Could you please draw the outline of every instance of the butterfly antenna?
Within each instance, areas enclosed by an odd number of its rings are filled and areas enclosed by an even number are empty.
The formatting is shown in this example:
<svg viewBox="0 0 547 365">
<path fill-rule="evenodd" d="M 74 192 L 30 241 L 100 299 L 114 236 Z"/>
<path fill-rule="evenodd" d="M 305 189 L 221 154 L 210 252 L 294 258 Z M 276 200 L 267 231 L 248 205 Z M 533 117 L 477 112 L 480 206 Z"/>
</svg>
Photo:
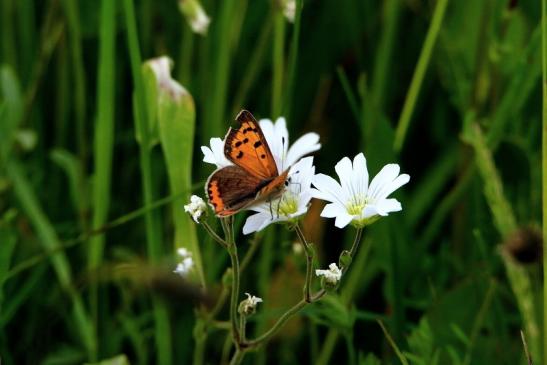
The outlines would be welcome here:
<svg viewBox="0 0 547 365">
<path fill-rule="evenodd" d="M 283 166 L 285 158 L 286 158 L 285 153 L 285 146 L 286 140 L 285 142 L 285 138 L 283 135 L 282 140 L 282 147 L 283 155 L 281 157 L 282 171 L 284 171 L 284 166 Z"/>
</svg>

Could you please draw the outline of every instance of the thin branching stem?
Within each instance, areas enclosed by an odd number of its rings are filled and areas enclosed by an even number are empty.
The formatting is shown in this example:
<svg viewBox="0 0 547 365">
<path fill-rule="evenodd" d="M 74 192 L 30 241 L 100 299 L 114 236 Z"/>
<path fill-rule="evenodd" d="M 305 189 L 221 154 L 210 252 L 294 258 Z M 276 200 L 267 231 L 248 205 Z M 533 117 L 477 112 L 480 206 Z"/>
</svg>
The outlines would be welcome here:
<svg viewBox="0 0 547 365">
<path fill-rule="evenodd" d="M 295 230 L 304 248 L 306 255 L 307 262 L 306 263 L 306 275 L 304 289 L 304 299 L 307 303 L 311 303 L 311 287 L 312 283 L 313 263 L 313 250 L 310 245 L 307 241 L 303 232 L 299 224 L 295 224 Z"/>
</svg>

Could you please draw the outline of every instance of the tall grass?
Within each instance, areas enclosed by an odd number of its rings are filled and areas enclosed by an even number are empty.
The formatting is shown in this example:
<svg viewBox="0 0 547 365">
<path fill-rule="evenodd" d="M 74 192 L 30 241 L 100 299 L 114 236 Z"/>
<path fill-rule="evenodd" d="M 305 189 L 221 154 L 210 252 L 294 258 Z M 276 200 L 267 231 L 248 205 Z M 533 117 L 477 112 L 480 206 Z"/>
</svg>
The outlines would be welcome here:
<svg viewBox="0 0 547 365">
<path fill-rule="evenodd" d="M 315 131 L 321 135 L 322 149 L 313 155 L 317 172 L 333 174 L 336 161 L 364 150 L 371 176 L 387 163 L 398 163 L 412 181 L 395 195 L 404 209 L 366 228 L 362 245 L 339 289 L 312 305 L 298 304 L 271 343 L 245 355 L 242 364 L 347 363 L 370 365 L 397 363 L 450 364 L 527 364 L 520 329 L 534 363 L 547 364 L 547 275 L 547 258 L 534 255 L 547 239 L 547 48 L 546 1 L 471 0 L 403 1 L 295 1 L 295 22 L 289 22 L 282 11 L 286 1 L 261 2 L 244 0 L 200 1 L 212 21 L 206 35 L 193 34 L 176 1 L 140 1 L 4 0 L 0 4 L 0 354 L 2 364 L 116 363 L 126 356 L 131 364 L 218 363 L 234 357 L 229 318 L 247 292 L 265 299 L 247 325 L 248 339 L 263 336 L 287 308 L 301 300 L 307 259 L 293 247 L 298 236 L 277 225 L 249 238 L 240 234 L 247 213 L 237 214 L 234 222 L 240 265 L 239 297 L 228 301 L 230 259 L 184 211 L 190 194 L 203 195 L 203 183 L 214 168 L 203 162 L 200 147 L 214 137 L 223 137 L 237 112 L 244 107 L 260 118 L 286 117 L 292 143 L 304 132 Z M 142 61 L 165 54 L 174 60 L 173 76 L 188 90 L 184 109 L 159 109 Z M 314 202 L 302 225 L 306 235 L 313 236 L 314 269 L 326 267 L 353 238 L 318 216 L 321 206 Z M 192 250 L 197 274 L 186 281 L 174 274 L 177 247 Z M 216 230 L 213 216 L 205 217 Z"/>
</svg>

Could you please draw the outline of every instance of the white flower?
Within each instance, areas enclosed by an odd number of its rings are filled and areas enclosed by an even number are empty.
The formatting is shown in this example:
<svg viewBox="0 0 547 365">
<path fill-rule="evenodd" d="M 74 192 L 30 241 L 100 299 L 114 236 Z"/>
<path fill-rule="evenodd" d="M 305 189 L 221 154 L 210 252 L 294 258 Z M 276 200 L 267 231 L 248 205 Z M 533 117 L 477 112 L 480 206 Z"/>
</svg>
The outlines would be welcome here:
<svg viewBox="0 0 547 365">
<path fill-rule="evenodd" d="M 289 149 L 289 138 L 285 118 L 279 117 L 274 124 L 270 119 L 262 119 L 258 121 L 276 163 L 279 173 L 283 172 L 287 167 L 291 166 L 304 156 L 320 149 L 319 136 L 317 133 L 306 133 L 292 144 Z M 210 146 L 202 146 L 201 149 L 204 155 L 203 161 L 217 166 L 217 169 L 234 164 L 225 158 L 224 151 L 224 141 L 219 138 L 211 138 L 210 142 Z"/>
<path fill-rule="evenodd" d="M 246 208 L 258 212 L 248 218 L 243 228 L 243 233 L 247 234 L 261 230 L 272 223 L 290 220 L 306 213 L 309 203 L 312 197 L 311 190 L 311 184 L 315 171 L 312 157 L 300 159 L 304 156 L 320 149 L 319 137 L 317 133 L 306 133 L 289 147 L 289 137 L 285 118 L 279 117 L 274 124 L 270 119 L 259 119 L 260 126 L 275 161 L 279 174 L 290 167 L 288 175 L 288 185 L 281 197 L 268 202 L 264 202 Z M 201 147 L 204 157 L 202 161 L 216 165 L 218 169 L 234 164 L 224 156 L 224 141 L 219 138 L 211 138 L 210 145 Z"/>
<path fill-rule="evenodd" d="M 192 194 L 190 203 L 184 206 L 185 211 L 191 214 L 193 219 L 197 223 L 199 223 L 199 219 L 203 213 L 204 212 L 206 211 L 207 207 L 206 203 L 204 201 L 201 197 Z"/>
<path fill-rule="evenodd" d="M 174 272 L 175 273 L 179 274 L 181 277 L 185 277 L 192 269 L 194 267 L 194 263 L 191 252 L 189 251 L 185 248 L 179 248 L 177 251 L 178 255 L 181 256 L 182 261 L 178 264 Z"/>
<path fill-rule="evenodd" d="M 296 8 L 296 0 L 283 0 L 282 3 L 282 10 L 285 17 L 290 23 L 294 23 Z"/>
<path fill-rule="evenodd" d="M 331 263 L 328 270 L 316 270 L 316 276 L 320 277 L 324 277 L 326 283 L 333 286 L 337 284 L 340 280 L 342 275 L 342 272 L 335 263 Z"/>
<path fill-rule="evenodd" d="M 409 181 L 410 177 L 406 174 L 399 175 L 400 169 L 398 164 L 389 164 L 383 167 L 371 182 L 369 187 L 369 176 L 364 155 L 360 153 L 353 159 L 353 165 L 349 158 L 345 157 L 336 164 L 335 169 L 340 179 L 340 183 L 329 176 L 322 174 L 314 175 L 313 184 L 317 189 L 312 191 L 313 197 L 331 202 L 322 210 L 321 216 L 329 218 L 336 218 L 335 223 L 336 227 L 342 228 L 351 223 L 359 227 L 369 224 L 381 216 L 387 216 L 388 213 L 402 210 L 401 204 L 395 199 L 386 199 L 390 194 Z"/>
<path fill-rule="evenodd" d="M 206 35 L 210 23 L 210 19 L 205 12 L 199 1 L 195 0 L 179 0 L 179 7 L 181 11 L 186 18 L 193 32 L 202 35 Z"/>
<path fill-rule="evenodd" d="M 262 230 L 270 224 L 283 221 L 288 221 L 293 220 L 307 212 L 308 206 L 312 196 L 312 190 L 311 185 L 315 170 L 313 163 L 313 157 L 305 157 L 292 166 L 289 172 L 288 179 L 288 183 L 282 195 L 278 198 L 252 206 L 248 209 L 258 212 L 248 217 L 243 227 L 243 233 L 248 234 Z"/>
<path fill-rule="evenodd" d="M 243 300 L 240 304 L 239 307 L 239 311 L 240 313 L 245 315 L 249 315 L 253 314 L 256 310 L 257 304 L 262 302 L 264 301 L 260 298 L 255 296 L 252 296 L 248 293 L 244 293 L 247 295 L 247 299 Z"/>
<path fill-rule="evenodd" d="M 165 92 L 169 94 L 175 101 L 179 101 L 184 95 L 189 95 L 185 88 L 175 80 L 171 76 L 171 70 L 173 65 L 173 61 L 167 56 L 161 56 L 163 57 L 152 58 L 144 63 L 151 68 L 156 78 L 160 92 Z"/>
</svg>

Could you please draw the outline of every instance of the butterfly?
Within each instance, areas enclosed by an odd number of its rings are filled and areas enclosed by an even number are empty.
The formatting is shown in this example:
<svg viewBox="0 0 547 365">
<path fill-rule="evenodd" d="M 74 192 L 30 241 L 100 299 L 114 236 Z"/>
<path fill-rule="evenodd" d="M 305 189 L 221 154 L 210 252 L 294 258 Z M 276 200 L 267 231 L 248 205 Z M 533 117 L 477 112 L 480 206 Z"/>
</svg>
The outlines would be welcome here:
<svg viewBox="0 0 547 365">
<path fill-rule="evenodd" d="M 235 128 L 230 128 L 225 138 L 224 147 L 224 154 L 227 159 L 235 164 L 217 170 L 211 174 L 204 186 L 210 203 L 213 207 L 217 216 L 224 217 L 232 215 L 254 204 L 273 199 L 281 194 L 287 184 L 288 169 L 280 174 L 273 156 L 259 124 L 250 112 L 243 109 L 237 116 L 236 121 L 240 124 Z"/>
</svg>

